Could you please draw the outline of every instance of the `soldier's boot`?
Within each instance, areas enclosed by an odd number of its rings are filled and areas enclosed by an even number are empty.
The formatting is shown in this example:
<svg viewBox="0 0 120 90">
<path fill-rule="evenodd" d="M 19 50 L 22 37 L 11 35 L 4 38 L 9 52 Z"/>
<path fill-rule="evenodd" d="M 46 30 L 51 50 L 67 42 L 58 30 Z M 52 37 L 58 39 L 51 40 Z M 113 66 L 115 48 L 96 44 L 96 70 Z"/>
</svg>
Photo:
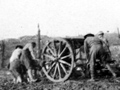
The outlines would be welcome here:
<svg viewBox="0 0 120 90">
<path fill-rule="evenodd" d="M 110 66 L 111 65 L 106 64 L 107 69 L 112 73 L 113 78 L 116 78 L 116 74 L 115 73 Z"/>
<path fill-rule="evenodd" d="M 21 83 L 22 81 L 21 77 L 19 76 L 18 75 L 16 82 L 17 83 Z"/>
<path fill-rule="evenodd" d="M 16 83 L 16 78 L 13 78 L 13 83 Z"/>
<path fill-rule="evenodd" d="M 28 74 L 30 81 L 29 80 L 30 83 L 38 81 L 36 80 L 38 79 L 34 79 L 32 75 L 32 70 L 30 68 L 28 71 Z"/>
<path fill-rule="evenodd" d="M 95 81 L 94 71 L 94 67 L 92 67 L 90 71 L 91 80 L 90 78 L 88 81 Z"/>
<path fill-rule="evenodd" d="M 87 80 L 90 81 L 95 81 L 94 73 L 91 73 L 91 79 Z"/>
</svg>

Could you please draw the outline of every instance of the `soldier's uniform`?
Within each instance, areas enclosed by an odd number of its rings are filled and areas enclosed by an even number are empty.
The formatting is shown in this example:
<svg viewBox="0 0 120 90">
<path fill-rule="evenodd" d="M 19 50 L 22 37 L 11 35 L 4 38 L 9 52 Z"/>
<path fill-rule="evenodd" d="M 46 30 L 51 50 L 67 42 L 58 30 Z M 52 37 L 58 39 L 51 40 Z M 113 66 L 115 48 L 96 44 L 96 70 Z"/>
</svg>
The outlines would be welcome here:
<svg viewBox="0 0 120 90">
<path fill-rule="evenodd" d="M 94 69 L 95 61 L 97 57 L 98 56 L 102 53 L 103 47 L 102 46 L 102 42 L 99 38 L 95 37 L 87 37 L 84 42 L 84 49 L 86 56 L 89 61 L 90 68 L 91 78 L 94 79 Z"/>
<path fill-rule="evenodd" d="M 33 63 L 35 59 L 35 57 L 33 53 L 33 48 L 31 43 L 29 43 L 25 45 L 23 49 L 21 59 L 23 64 L 25 65 L 26 69 L 33 68 L 34 68 Z"/>
<path fill-rule="evenodd" d="M 12 53 L 11 58 L 10 56 L 9 69 L 10 71 L 13 76 L 13 79 L 14 83 L 17 83 L 22 81 L 21 70 L 21 65 L 20 58 L 22 51 L 22 46 L 15 46 L 17 47 Z"/>
<path fill-rule="evenodd" d="M 34 49 L 36 45 L 37 44 L 33 42 L 31 43 L 27 43 L 24 47 L 22 51 L 21 60 L 22 64 L 26 67 L 27 71 L 30 81 L 30 82 L 34 82 L 38 79 L 34 79 L 33 75 L 32 74 L 32 70 L 34 70 L 35 66 L 35 62 L 36 64 L 35 59 L 36 61 L 33 49 Z"/>
<path fill-rule="evenodd" d="M 107 53 L 108 52 L 109 53 L 110 52 L 109 49 L 109 44 L 108 40 L 104 37 L 104 33 L 101 31 L 99 31 L 97 35 L 99 39 L 100 38 L 102 40 L 103 44 L 103 46 Z"/>
<path fill-rule="evenodd" d="M 113 75 L 113 77 L 116 77 L 116 75 L 112 69 L 109 64 L 109 60 L 110 62 L 112 60 L 110 48 L 109 50 L 109 44 L 108 40 L 104 37 L 104 32 L 100 31 L 99 31 L 97 35 L 98 38 L 101 39 L 101 40 L 103 44 L 104 54 L 104 56 L 103 61 L 105 58 L 105 62 L 103 62 L 107 68 Z"/>
</svg>

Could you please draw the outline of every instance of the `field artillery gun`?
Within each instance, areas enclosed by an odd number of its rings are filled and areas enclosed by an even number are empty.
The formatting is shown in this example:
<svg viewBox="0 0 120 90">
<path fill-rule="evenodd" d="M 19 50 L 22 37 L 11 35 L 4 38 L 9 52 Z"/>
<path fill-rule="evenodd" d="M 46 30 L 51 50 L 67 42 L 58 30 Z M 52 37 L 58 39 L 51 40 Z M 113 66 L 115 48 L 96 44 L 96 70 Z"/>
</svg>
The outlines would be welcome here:
<svg viewBox="0 0 120 90">
<path fill-rule="evenodd" d="M 89 68 L 87 67 L 87 63 L 86 63 L 87 61 L 85 57 L 83 45 L 84 43 L 84 39 L 82 38 L 56 38 L 51 40 L 50 40 L 44 47 L 42 51 L 42 59 L 44 60 L 43 71 L 48 79 L 54 82 L 61 82 L 67 80 L 73 73 L 78 74 L 82 76 L 89 76 Z M 102 69 L 104 71 L 106 70 L 100 62 L 101 61 L 97 60 L 96 67 L 96 72 L 99 74 L 101 74 Z M 113 61 L 112 63 L 114 63 Z M 74 71 L 76 72 L 73 72 Z"/>
</svg>

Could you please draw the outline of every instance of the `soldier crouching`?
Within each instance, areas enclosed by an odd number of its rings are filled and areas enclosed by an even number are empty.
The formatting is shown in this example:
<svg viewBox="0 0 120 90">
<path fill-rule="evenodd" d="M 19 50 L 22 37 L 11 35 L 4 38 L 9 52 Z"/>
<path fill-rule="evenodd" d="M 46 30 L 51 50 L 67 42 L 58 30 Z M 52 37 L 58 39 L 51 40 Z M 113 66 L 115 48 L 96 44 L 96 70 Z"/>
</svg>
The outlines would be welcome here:
<svg viewBox="0 0 120 90">
<path fill-rule="evenodd" d="M 23 47 L 21 45 L 17 45 L 15 49 L 12 53 L 12 54 L 10 58 L 9 65 L 9 69 L 13 77 L 13 82 L 15 83 L 19 83 L 20 82 L 21 84 L 22 80 L 22 77 L 21 74 L 22 76 L 21 71 L 21 63 L 20 58 L 22 50 Z"/>
</svg>

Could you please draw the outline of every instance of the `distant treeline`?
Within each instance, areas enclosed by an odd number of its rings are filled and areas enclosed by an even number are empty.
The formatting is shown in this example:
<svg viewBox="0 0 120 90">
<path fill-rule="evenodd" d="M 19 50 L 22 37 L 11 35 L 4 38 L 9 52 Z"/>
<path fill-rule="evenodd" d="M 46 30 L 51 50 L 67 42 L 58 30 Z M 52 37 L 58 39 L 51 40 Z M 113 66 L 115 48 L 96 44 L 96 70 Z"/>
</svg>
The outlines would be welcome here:
<svg viewBox="0 0 120 90">
<path fill-rule="evenodd" d="M 108 40 L 111 46 L 112 45 L 120 45 L 120 38 L 117 33 L 108 33 L 110 34 L 105 34 L 105 36 Z"/>
<path fill-rule="evenodd" d="M 110 45 L 120 45 L 120 35 L 119 35 L 116 33 L 105 33 L 105 36 L 108 40 Z M 83 38 L 83 35 L 78 35 L 80 36 L 76 36 L 76 37 Z"/>
</svg>

